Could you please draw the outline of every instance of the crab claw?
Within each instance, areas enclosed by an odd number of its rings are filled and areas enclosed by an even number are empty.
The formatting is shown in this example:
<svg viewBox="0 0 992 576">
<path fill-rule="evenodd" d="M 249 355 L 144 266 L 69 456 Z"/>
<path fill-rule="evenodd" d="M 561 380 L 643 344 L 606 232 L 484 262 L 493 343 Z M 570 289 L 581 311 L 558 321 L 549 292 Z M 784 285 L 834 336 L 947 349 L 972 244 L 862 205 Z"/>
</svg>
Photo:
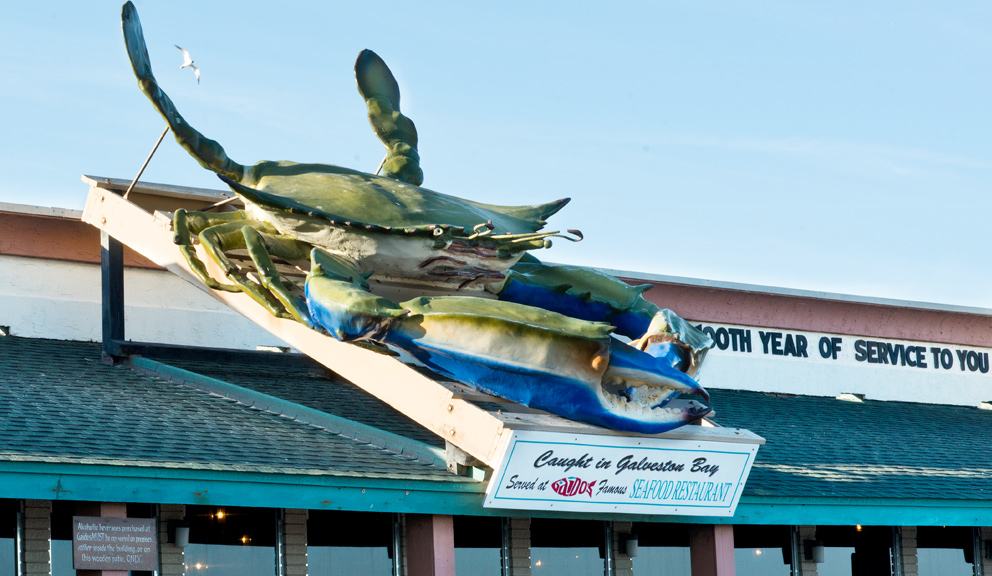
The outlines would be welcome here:
<svg viewBox="0 0 992 576">
<path fill-rule="evenodd" d="M 596 392 L 605 413 L 600 417 L 603 425 L 616 429 L 646 433 L 655 433 L 668 430 L 698 420 L 710 412 L 709 408 L 693 401 L 670 403 L 681 394 L 697 395 L 708 401 L 709 393 L 693 379 L 673 366 L 683 363 L 680 355 L 676 349 L 672 354 L 658 357 L 614 340 L 611 345 L 610 363 L 603 376 L 602 384 Z"/>
<path fill-rule="evenodd" d="M 384 332 L 399 318 L 407 314 L 404 310 L 389 300 L 374 295 L 351 283 L 335 279 L 324 272 L 322 266 L 318 264 L 312 268 L 305 285 L 307 305 L 311 316 L 317 325 L 340 341 L 349 341 L 362 340 L 378 337 Z"/>
<path fill-rule="evenodd" d="M 680 393 L 700 396 L 709 402 L 709 393 L 692 378 L 679 369 L 687 363 L 679 347 L 671 343 L 656 345 L 645 351 L 614 341 L 611 351 L 611 363 L 604 376 L 604 383 L 608 381 L 612 384 L 625 383 L 636 386 L 644 385 L 664 388 Z"/>
</svg>

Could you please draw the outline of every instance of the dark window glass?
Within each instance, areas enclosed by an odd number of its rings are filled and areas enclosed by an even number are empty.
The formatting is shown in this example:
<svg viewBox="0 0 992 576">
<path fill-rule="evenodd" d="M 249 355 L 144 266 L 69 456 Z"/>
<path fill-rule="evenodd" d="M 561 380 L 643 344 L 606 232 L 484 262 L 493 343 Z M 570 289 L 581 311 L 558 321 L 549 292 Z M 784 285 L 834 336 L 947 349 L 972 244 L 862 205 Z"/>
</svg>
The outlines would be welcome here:
<svg viewBox="0 0 992 576">
<path fill-rule="evenodd" d="M 308 540 L 307 548 L 309 572 L 313 576 L 350 576 L 358 574 L 373 576 L 389 576 L 393 573 L 392 564 L 393 518 L 391 514 L 381 513 L 310 510 L 307 524 Z"/>
<path fill-rule="evenodd" d="M 632 558 L 633 572 L 638 576 L 691 576 L 689 524 L 633 522 L 632 533 L 638 536 L 638 554 Z"/>
<path fill-rule="evenodd" d="M 734 526 L 735 559 L 736 576 L 791 576 L 791 528 L 787 526 Z"/>
<path fill-rule="evenodd" d="M 51 529 L 51 560 L 52 576 L 75 576 L 76 572 L 73 567 L 72 540 L 72 516 L 77 515 L 75 502 L 57 500 L 52 502 Z"/>
<path fill-rule="evenodd" d="M 917 552 L 919 571 L 919 576 L 970 576 L 974 575 L 973 560 L 974 551 L 973 534 L 973 529 L 969 527 L 919 527 L 917 535 Z"/>
<path fill-rule="evenodd" d="M 186 518 L 190 525 L 190 543 L 185 550 L 186 575 L 194 576 L 270 576 L 276 573 L 275 552 L 277 513 L 275 509 L 232 507 L 186 506 Z"/>
<path fill-rule="evenodd" d="M 455 564 L 457 574 L 470 574 L 474 576 L 501 576 L 502 527 L 502 519 L 497 517 L 485 517 L 455 516 L 454 523 Z"/>
<path fill-rule="evenodd" d="M 0 499 L 0 574 L 16 574 L 16 567 L 15 563 L 16 559 L 15 551 L 17 522 L 17 515 L 19 508 L 18 500 Z"/>
<path fill-rule="evenodd" d="M 891 527 L 860 526 L 818 526 L 816 530 L 816 539 L 822 541 L 824 546 L 824 563 L 818 564 L 818 576 L 873 576 L 891 574 L 891 550 L 893 537 Z"/>
<path fill-rule="evenodd" d="M 605 565 L 603 554 L 605 539 L 605 529 L 603 521 L 593 521 L 545 519 L 534 518 L 531 523 L 531 563 L 534 576 L 600 576 L 604 573 Z"/>
</svg>

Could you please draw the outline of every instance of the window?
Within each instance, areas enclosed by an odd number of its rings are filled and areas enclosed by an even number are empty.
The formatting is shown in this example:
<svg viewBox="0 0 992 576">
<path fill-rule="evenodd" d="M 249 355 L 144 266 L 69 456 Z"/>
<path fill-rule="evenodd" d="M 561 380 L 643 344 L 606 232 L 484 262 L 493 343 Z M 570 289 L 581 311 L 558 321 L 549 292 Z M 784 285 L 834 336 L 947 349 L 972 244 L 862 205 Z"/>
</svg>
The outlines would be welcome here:
<svg viewBox="0 0 992 576">
<path fill-rule="evenodd" d="M 533 518 L 531 524 L 531 563 L 533 576 L 602 576 L 605 569 L 603 554 L 605 539 L 605 527 L 603 522 L 594 521 L 545 519 Z"/>
<path fill-rule="evenodd" d="M 453 520 L 454 528 L 455 562 L 456 574 L 470 574 L 474 576 L 501 576 L 502 528 L 502 519 L 497 517 L 454 516 Z"/>
<path fill-rule="evenodd" d="M 974 538 L 973 529 L 969 527 L 919 527 L 917 533 L 917 552 L 919 572 L 919 576 L 972 576 L 974 572 L 973 562 L 974 548 Z"/>
<path fill-rule="evenodd" d="M 276 570 L 275 547 L 278 520 L 276 510 L 263 508 L 187 506 L 186 518 L 190 525 L 190 543 L 185 549 L 186 574 L 192 576 L 273 576 Z"/>
<path fill-rule="evenodd" d="M 817 526 L 816 531 L 816 539 L 822 541 L 824 546 L 824 562 L 817 566 L 819 576 L 877 576 L 891 573 L 891 555 L 893 536 L 892 527 L 862 526 Z"/>
<path fill-rule="evenodd" d="M 358 574 L 372 576 L 389 576 L 393 574 L 392 546 L 393 538 L 393 514 L 382 513 L 310 510 L 307 523 L 308 553 L 309 574 L 324 576 L 350 576 Z"/>
<path fill-rule="evenodd" d="M 16 574 L 16 540 L 19 506 L 18 500 L 0 499 L 0 574 Z"/>
<path fill-rule="evenodd" d="M 749 526 L 734 526 L 735 566 L 737 576 L 790 576 L 792 568 L 791 563 L 792 557 L 791 526 Z"/>
<path fill-rule="evenodd" d="M 683 524 L 633 522 L 632 533 L 638 535 L 638 555 L 632 559 L 633 573 L 639 576 L 691 576 L 690 539 L 690 525 Z"/>
</svg>

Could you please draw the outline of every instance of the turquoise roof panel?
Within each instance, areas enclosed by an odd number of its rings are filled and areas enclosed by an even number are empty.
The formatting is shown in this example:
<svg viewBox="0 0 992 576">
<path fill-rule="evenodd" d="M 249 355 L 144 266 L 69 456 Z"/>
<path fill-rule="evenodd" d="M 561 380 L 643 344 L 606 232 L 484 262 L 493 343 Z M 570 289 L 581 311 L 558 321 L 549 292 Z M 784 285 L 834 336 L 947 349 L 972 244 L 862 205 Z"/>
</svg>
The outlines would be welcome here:
<svg viewBox="0 0 992 576">
<path fill-rule="evenodd" d="M 851 402 L 828 397 L 788 396 L 736 391 L 711 390 L 711 405 L 716 411 L 715 422 L 724 426 L 746 428 L 766 439 L 766 444 L 760 447 L 744 495 L 846 498 L 877 498 L 992 501 L 992 451 L 988 448 L 992 433 L 992 412 L 971 407 L 875 401 Z"/>
<path fill-rule="evenodd" d="M 445 445 L 444 440 L 405 416 L 397 410 L 354 385 L 326 370 L 316 370 L 303 367 L 269 368 L 262 365 L 237 365 L 199 360 L 178 361 L 170 359 L 167 364 L 283 399 L 397 434 L 443 449 Z"/>
<path fill-rule="evenodd" d="M 134 467 L 151 467 L 238 472 L 464 482 L 469 480 L 450 474 L 443 466 L 403 457 L 366 440 L 359 440 L 278 414 L 132 370 L 125 366 L 111 366 L 101 361 L 101 350 L 98 344 L 0 336 L 0 461 L 97 464 Z"/>
</svg>

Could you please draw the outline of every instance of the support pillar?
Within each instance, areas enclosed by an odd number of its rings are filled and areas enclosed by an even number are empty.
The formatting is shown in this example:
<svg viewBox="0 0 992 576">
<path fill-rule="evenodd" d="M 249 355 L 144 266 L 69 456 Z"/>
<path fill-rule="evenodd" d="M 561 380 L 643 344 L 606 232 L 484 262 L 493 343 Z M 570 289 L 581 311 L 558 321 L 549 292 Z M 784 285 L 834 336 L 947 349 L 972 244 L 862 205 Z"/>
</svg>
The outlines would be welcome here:
<svg viewBox="0 0 992 576">
<path fill-rule="evenodd" d="M 307 531 L 308 509 L 285 509 L 282 513 L 282 520 L 280 528 L 283 545 L 282 552 L 282 576 L 307 576 L 308 570 L 307 539 Z"/>
<path fill-rule="evenodd" d="M 992 554 L 992 527 L 982 527 L 979 529 L 980 541 L 980 553 L 982 573 L 983 576 L 992 576 L 992 558 L 988 557 Z"/>
<path fill-rule="evenodd" d="M 798 526 L 798 545 L 799 570 L 795 572 L 798 576 L 817 576 L 818 572 L 818 564 L 812 560 L 806 558 L 804 543 L 807 541 L 816 541 L 816 526 Z"/>
<path fill-rule="evenodd" d="M 901 572 L 898 576 L 918 576 L 919 572 L 917 551 L 918 545 L 918 530 L 916 526 L 904 526 L 896 528 L 899 534 L 900 544 L 899 549 Z"/>
<path fill-rule="evenodd" d="M 24 576 L 51 576 L 51 522 L 52 502 L 47 500 L 24 500 L 24 523 L 23 549 L 22 553 Z"/>
<path fill-rule="evenodd" d="M 409 514 L 406 517 L 407 527 L 407 560 L 408 576 L 455 576 L 453 518 L 449 515 L 433 515 Z"/>
<path fill-rule="evenodd" d="M 735 576 L 733 525 L 694 525 L 690 531 L 690 544 L 691 570 L 692 576 Z"/>
<path fill-rule="evenodd" d="M 81 516 L 106 517 L 124 518 L 127 517 L 127 507 L 125 503 L 109 503 L 87 502 L 85 503 L 77 503 L 75 507 L 75 514 Z M 128 576 L 128 570 L 76 570 L 76 576 Z"/>
<path fill-rule="evenodd" d="M 531 522 L 530 518 L 503 518 L 503 576 L 532 576 L 531 557 L 531 532 L 530 528 Z"/>
<path fill-rule="evenodd" d="M 620 541 L 628 539 L 633 529 L 633 522 L 613 522 L 613 536 L 611 544 L 613 549 L 614 565 L 614 572 L 615 576 L 633 576 L 632 558 L 627 553 L 625 547 L 620 545 Z"/>
<path fill-rule="evenodd" d="M 159 504 L 158 509 L 158 524 L 159 576 L 183 576 L 185 572 L 184 548 L 178 546 L 173 542 L 169 542 L 169 522 L 181 521 L 185 519 L 185 505 L 179 504 Z"/>
<path fill-rule="evenodd" d="M 116 342 L 122 341 L 125 335 L 124 310 L 124 279 L 123 244 L 110 236 L 107 232 L 103 231 L 101 235 L 102 326 L 102 339 L 103 357 L 106 362 L 113 363 L 113 354 L 117 352 Z"/>
</svg>

